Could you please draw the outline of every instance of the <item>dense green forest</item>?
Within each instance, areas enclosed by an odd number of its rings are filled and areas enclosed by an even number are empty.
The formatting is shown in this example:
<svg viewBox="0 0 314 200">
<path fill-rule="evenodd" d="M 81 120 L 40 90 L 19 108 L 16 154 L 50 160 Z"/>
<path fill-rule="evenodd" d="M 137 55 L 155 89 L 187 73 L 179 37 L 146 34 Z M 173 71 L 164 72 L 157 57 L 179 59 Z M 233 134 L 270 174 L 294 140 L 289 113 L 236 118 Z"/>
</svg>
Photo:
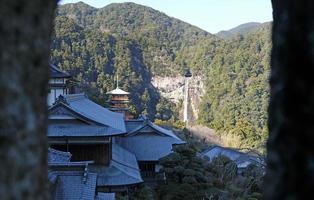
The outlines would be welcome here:
<svg viewBox="0 0 314 200">
<path fill-rule="evenodd" d="M 239 36 L 221 46 L 216 49 L 215 57 L 212 60 L 206 72 L 206 92 L 203 98 L 200 108 L 200 121 L 221 132 L 235 136 L 237 141 L 242 141 L 240 146 L 244 148 L 254 147 L 259 149 L 267 137 L 267 110 L 269 94 L 269 88 L 268 84 L 271 43 L 270 38 L 270 24 L 266 24 L 260 28 L 258 32 L 250 34 L 245 37 Z"/>
<path fill-rule="evenodd" d="M 268 96 L 269 57 L 271 45 L 270 38 L 270 24 L 263 24 L 253 32 L 227 40 L 222 39 L 205 31 L 174 18 L 168 16 L 151 8 L 132 3 L 112 4 L 100 9 L 93 8 L 83 3 L 59 5 L 55 22 L 55 29 L 52 47 L 51 62 L 74 75 L 80 88 L 96 101 L 104 105 L 106 101 L 106 92 L 115 88 L 114 81 L 117 74 L 120 80 L 120 87 L 131 92 L 131 111 L 135 114 L 145 113 L 152 118 L 166 116 L 166 120 L 172 116 L 176 117 L 177 109 L 175 105 L 161 96 L 151 83 L 151 78 L 155 76 L 182 76 L 185 67 L 189 65 L 194 75 L 203 75 L 205 83 L 205 94 L 201 99 L 199 122 L 215 129 L 223 135 L 236 137 L 239 147 L 259 148 L 263 143 L 266 137 L 267 106 Z"/>
</svg>

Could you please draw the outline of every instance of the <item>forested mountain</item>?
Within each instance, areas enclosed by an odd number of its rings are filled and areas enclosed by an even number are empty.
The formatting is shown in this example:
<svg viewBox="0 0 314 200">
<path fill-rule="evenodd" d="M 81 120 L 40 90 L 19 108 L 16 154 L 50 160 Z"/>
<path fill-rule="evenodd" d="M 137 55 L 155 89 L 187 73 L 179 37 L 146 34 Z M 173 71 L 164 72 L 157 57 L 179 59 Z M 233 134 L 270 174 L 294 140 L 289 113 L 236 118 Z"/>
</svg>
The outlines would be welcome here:
<svg viewBox="0 0 314 200">
<path fill-rule="evenodd" d="M 218 32 L 216 35 L 224 39 L 230 39 L 238 35 L 240 35 L 244 36 L 255 31 L 259 29 L 262 24 L 257 22 L 247 22 L 249 23 L 245 23 L 238 26 L 229 30 L 223 31 Z"/>
<path fill-rule="evenodd" d="M 267 127 L 267 110 L 269 94 L 269 89 L 268 84 L 271 43 L 270 36 L 270 24 L 268 23 L 260 27 L 258 31 L 247 35 L 246 37 L 239 36 L 232 40 L 217 48 L 215 56 L 208 69 L 206 75 L 206 92 L 202 100 L 200 107 L 200 120 L 204 123 L 215 129 L 228 134 L 236 143 L 241 143 L 240 147 L 253 147 L 258 148 L 265 141 L 268 132 Z"/>
<path fill-rule="evenodd" d="M 243 146 L 255 147 L 262 143 L 264 136 L 267 132 L 265 127 L 268 92 L 267 79 L 268 79 L 270 43 L 269 34 L 269 24 L 263 24 L 256 32 L 243 36 L 238 36 L 230 40 L 225 40 L 189 24 L 168 16 L 151 8 L 132 3 L 112 4 L 98 10 L 83 3 L 60 5 L 56 17 L 51 59 L 54 64 L 73 74 L 82 90 L 98 102 L 105 104 L 107 91 L 113 89 L 115 76 L 119 74 L 120 87 L 131 92 L 131 108 L 134 113 L 144 113 L 152 117 L 160 117 L 167 120 L 172 114 L 177 112 L 176 106 L 167 99 L 163 98 L 152 84 L 151 79 L 156 76 L 167 77 L 181 77 L 185 67 L 189 66 L 194 74 L 203 77 L 205 92 L 201 101 L 199 121 L 214 128 L 223 134 L 231 134 L 243 139 Z"/>
<path fill-rule="evenodd" d="M 99 33 L 111 35 L 113 37 L 118 41 L 123 40 L 140 46 L 142 55 L 146 66 L 152 74 L 164 76 L 166 74 L 176 75 L 182 68 L 181 63 L 174 62 L 176 55 L 183 47 L 193 45 L 202 38 L 214 37 L 205 31 L 177 19 L 168 16 L 151 8 L 132 3 L 112 4 L 100 9 L 93 8 L 83 3 L 78 3 L 76 4 L 67 4 L 59 7 L 57 19 L 61 17 L 72 19 L 75 24 L 81 27 L 85 30 L 92 30 Z"/>
</svg>

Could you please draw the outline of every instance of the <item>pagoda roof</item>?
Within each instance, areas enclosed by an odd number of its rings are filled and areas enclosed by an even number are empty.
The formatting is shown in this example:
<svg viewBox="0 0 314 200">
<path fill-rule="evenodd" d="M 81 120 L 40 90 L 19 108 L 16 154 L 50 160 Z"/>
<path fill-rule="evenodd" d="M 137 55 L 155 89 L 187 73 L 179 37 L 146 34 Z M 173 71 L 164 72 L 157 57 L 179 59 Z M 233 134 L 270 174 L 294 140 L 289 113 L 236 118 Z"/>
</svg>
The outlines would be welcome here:
<svg viewBox="0 0 314 200">
<path fill-rule="evenodd" d="M 68 78 L 73 77 L 70 74 L 61 70 L 56 66 L 52 64 L 50 64 L 50 77 L 53 78 Z"/>
<path fill-rule="evenodd" d="M 107 92 L 107 94 L 114 95 L 129 95 L 130 93 L 123 90 L 118 87 L 117 88 L 111 91 Z"/>
</svg>

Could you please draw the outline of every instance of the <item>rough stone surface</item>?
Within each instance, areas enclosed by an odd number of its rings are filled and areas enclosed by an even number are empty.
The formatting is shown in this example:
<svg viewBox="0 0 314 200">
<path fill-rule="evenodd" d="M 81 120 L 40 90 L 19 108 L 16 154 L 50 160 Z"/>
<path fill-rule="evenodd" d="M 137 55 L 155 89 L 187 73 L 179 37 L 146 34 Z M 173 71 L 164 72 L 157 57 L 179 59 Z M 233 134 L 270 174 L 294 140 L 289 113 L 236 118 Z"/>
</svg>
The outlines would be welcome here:
<svg viewBox="0 0 314 200">
<path fill-rule="evenodd" d="M 158 89 L 162 96 L 168 99 L 177 104 L 179 104 L 183 101 L 184 95 L 184 77 L 160 77 L 156 76 L 152 78 L 152 85 Z M 190 91 L 190 97 L 189 101 L 190 101 L 189 111 L 192 116 L 191 115 L 191 120 L 193 121 L 198 119 L 198 115 L 199 111 L 198 108 L 202 97 L 205 91 L 204 84 L 204 78 L 200 76 L 192 76 L 189 83 L 190 88 L 189 93 Z M 183 106 L 182 109 L 183 111 Z"/>
<path fill-rule="evenodd" d="M 5 0 L 1 2 L 0 11 L 1 15 L 0 20 L 0 87 L 1 94 L 0 103 L 0 196 L 0 200 L 11 199 L 47 199 L 47 160 L 46 125 L 47 118 L 46 111 L 46 102 L 47 88 L 49 73 L 48 68 L 50 44 L 50 38 L 55 7 L 57 1 L 51 0 L 46 1 L 36 0 L 27 1 L 15 0 Z"/>
</svg>

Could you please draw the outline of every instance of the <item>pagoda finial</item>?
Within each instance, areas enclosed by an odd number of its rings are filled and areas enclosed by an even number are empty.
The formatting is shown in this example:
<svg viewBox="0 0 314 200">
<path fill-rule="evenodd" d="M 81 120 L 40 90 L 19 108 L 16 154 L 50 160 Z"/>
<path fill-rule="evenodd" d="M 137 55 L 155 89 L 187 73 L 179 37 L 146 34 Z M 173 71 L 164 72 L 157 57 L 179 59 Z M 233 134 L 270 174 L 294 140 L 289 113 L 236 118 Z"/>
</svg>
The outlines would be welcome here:
<svg viewBox="0 0 314 200">
<path fill-rule="evenodd" d="M 117 83 L 117 87 L 115 88 L 119 88 L 119 77 L 117 72 L 117 80 L 115 81 L 117 81 L 116 85 Z"/>
</svg>

